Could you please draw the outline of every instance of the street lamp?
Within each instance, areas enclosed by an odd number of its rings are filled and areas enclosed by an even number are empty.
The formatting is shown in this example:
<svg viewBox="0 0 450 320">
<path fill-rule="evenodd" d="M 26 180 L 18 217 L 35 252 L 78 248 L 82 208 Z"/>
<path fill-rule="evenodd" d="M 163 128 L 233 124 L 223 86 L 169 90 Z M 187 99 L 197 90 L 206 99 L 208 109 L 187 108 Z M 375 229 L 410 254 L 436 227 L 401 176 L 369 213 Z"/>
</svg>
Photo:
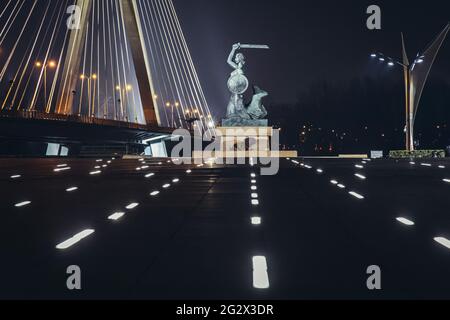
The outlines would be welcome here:
<svg viewBox="0 0 450 320">
<path fill-rule="evenodd" d="M 424 54 L 418 54 L 412 63 L 410 64 L 406 51 L 403 33 L 401 34 L 402 48 L 402 61 L 399 61 L 383 54 L 384 53 L 373 53 L 369 56 L 374 59 L 378 58 L 379 61 L 383 62 L 387 61 L 388 67 L 393 67 L 397 64 L 403 68 L 405 87 L 406 123 L 405 127 L 406 141 L 406 151 L 414 151 L 414 125 L 417 112 L 422 93 L 432 66 L 441 47 L 450 29 L 450 24 L 447 24 L 443 30 L 423 53 Z M 417 68 L 419 64 L 421 68 Z"/>
<path fill-rule="evenodd" d="M 44 90 L 45 106 L 47 109 L 47 68 L 49 67 L 52 69 L 54 69 L 57 65 L 55 61 L 51 60 L 44 66 Z M 34 64 L 37 68 L 41 68 L 43 66 L 42 62 L 38 61 Z"/>
<path fill-rule="evenodd" d="M 180 104 L 179 102 L 176 102 L 173 104 L 169 102 L 166 102 L 166 106 L 167 108 L 171 108 L 171 125 L 173 129 L 175 126 L 174 109 L 176 107 L 178 111 L 178 106 L 179 108 Z"/>
<path fill-rule="evenodd" d="M 98 78 L 97 73 L 96 75 L 95 73 L 89 76 L 82 74 L 80 75 L 80 79 L 84 81 L 86 78 L 88 81 L 88 113 L 89 117 L 93 117 L 94 115 L 94 111 L 93 109 L 91 114 L 91 105 L 95 107 L 95 95 L 96 85 L 96 81 Z M 92 88 L 91 83 L 92 81 L 94 81 L 94 91 L 92 95 L 91 86 Z"/>
</svg>

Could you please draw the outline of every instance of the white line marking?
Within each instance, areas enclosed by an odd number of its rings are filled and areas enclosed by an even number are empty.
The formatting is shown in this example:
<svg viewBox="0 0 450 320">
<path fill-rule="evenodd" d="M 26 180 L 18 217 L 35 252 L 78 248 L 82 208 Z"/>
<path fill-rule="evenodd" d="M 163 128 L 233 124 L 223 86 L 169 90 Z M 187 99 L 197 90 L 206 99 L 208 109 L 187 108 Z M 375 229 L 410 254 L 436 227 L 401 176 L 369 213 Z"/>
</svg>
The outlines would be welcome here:
<svg viewBox="0 0 450 320">
<path fill-rule="evenodd" d="M 450 240 L 446 239 L 448 238 L 442 237 L 437 237 L 433 239 L 435 240 L 435 241 L 444 246 L 448 248 L 449 250 L 450 248 Z"/>
<path fill-rule="evenodd" d="M 416 224 L 412 221 L 406 218 L 402 217 L 397 217 L 396 220 L 401 223 L 408 226 L 412 226 Z"/>
<path fill-rule="evenodd" d="M 362 180 L 366 180 L 366 177 L 363 175 L 359 174 L 355 174 L 355 176 Z"/>
<path fill-rule="evenodd" d="M 262 221 L 261 217 L 252 217 L 251 220 L 252 225 L 259 225 L 263 222 Z"/>
<path fill-rule="evenodd" d="M 109 220 L 113 220 L 116 221 L 123 217 L 126 214 L 123 212 L 117 212 L 113 214 L 108 217 Z"/>
<path fill-rule="evenodd" d="M 127 207 L 126 205 L 126 209 L 131 210 L 137 207 L 138 205 L 139 207 L 139 203 L 130 203 Z"/>
<path fill-rule="evenodd" d="M 348 193 L 356 198 L 361 200 L 364 199 L 364 198 L 365 197 L 360 194 L 353 191 L 351 191 Z"/>
<path fill-rule="evenodd" d="M 254 256 L 252 260 L 253 264 L 253 284 L 254 288 L 259 289 L 268 289 L 269 287 L 268 269 L 266 257 L 262 256 Z"/>
<path fill-rule="evenodd" d="M 61 243 L 56 246 L 57 249 L 62 250 L 66 249 L 72 246 L 95 232 L 95 230 L 91 229 L 87 229 L 75 235 L 69 239 Z"/>
<path fill-rule="evenodd" d="M 23 207 L 28 205 L 31 204 L 31 201 L 25 201 L 15 204 L 15 207 Z"/>
</svg>

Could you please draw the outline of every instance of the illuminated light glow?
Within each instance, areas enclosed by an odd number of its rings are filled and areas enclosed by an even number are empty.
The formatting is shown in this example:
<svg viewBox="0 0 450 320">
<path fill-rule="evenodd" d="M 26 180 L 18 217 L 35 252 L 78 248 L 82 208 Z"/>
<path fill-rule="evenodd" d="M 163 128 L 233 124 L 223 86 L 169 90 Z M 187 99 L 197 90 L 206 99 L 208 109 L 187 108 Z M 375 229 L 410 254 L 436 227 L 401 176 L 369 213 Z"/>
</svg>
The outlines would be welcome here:
<svg viewBox="0 0 450 320">
<path fill-rule="evenodd" d="M 99 171 L 94 171 L 90 172 L 90 175 L 96 175 L 101 174 L 102 171 L 98 170 Z"/>
<path fill-rule="evenodd" d="M 259 200 L 255 199 L 252 199 L 251 202 L 251 204 L 255 206 L 259 205 Z"/>
<path fill-rule="evenodd" d="M 411 165 L 415 165 L 417 163 L 413 162 L 410 162 Z"/>
<path fill-rule="evenodd" d="M 97 159 L 96 162 L 103 162 L 103 159 Z"/>
<path fill-rule="evenodd" d="M 292 164 L 293 163 L 298 165 L 300 163 L 298 161 L 294 160 L 292 160 Z"/>
<path fill-rule="evenodd" d="M 14 179 L 22 178 L 21 177 L 21 175 L 13 175 L 9 178 Z"/>
<path fill-rule="evenodd" d="M 390 61 L 388 64 L 390 66 L 394 66 L 394 63 Z"/>
<path fill-rule="evenodd" d="M 143 158 L 139 158 L 138 161 L 145 161 L 145 159 Z"/>
<path fill-rule="evenodd" d="M 145 178 L 149 178 L 154 176 L 156 174 L 152 173 L 148 173 L 150 174 L 146 174 L 145 177 Z"/>
<path fill-rule="evenodd" d="M 261 217 L 252 217 L 251 220 L 251 224 L 254 225 L 261 225 L 262 221 Z"/>
<path fill-rule="evenodd" d="M 335 185 L 339 184 L 338 181 L 334 180 L 329 181 L 334 185 Z"/>
<path fill-rule="evenodd" d="M 67 192 L 72 192 L 78 190 L 78 187 L 69 187 L 71 188 L 67 188 L 66 191 Z"/>
<path fill-rule="evenodd" d="M 192 174 L 192 170 L 187 170 L 186 173 L 190 174 L 191 172 Z"/>
<path fill-rule="evenodd" d="M 450 249 L 450 240 L 446 239 L 448 238 L 442 237 L 435 237 L 434 240 L 435 241 L 443 246 L 444 246 L 449 249 Z"/>
<path fill-rule="evenodd" d="M 363 169 L 364 167 L 365 166 L 359 165 L 355 165 L 356 168 Z"/>
<path fill-rule="evenodd" d="M 161 192 L 157 191 L 154 191 L 150 193 L 151 196 L 155 196 L 159 194 Z"/>
<path fill-rule="evenodd" d="M 101 166 L 95 166 L 94 169 L 101 169 Z"/>
<path fill-rule="evenodd" d="M 341 189 L 345 189 L 346 187 L 346 186 L 342 184 L 338 184 L 337 186 Z"/>
<path fill-rule="evenodd" d="M 253 287 L 257 289 L 268 289 L 270 285 L 269 282 L 267 261 L 265 256 L 255 256 L 252 258 L 253 266 Z"/>
<path fill-rule="evenodd" d="M 450 179 L 443 179 L 444 182 L 450 183 Z"/>
<path fill-rule="evenodd" d="M 251 190 L 256 191 L 257 190 L 257 186 L 251 186 Z"/>
<path fill-rule="evenodd" d="M 365 161 L 360 162 L 363 164 L 367 164 L 367 162 Z"/>
<path fill-rule="evenodd" d="M 56 168 L 60 168 L 65 167 L 68 165 L 66 164 L 61 164 L 56 166 L 58 167 Z"/>
<path fill-rule="evenodd" d="M 377 57 L 377 54 L 371 54 L 370 56 L 373 58 Z"/>
<path fill-rule="evenodd" d="M 91 235 L 96 231 L 92 229 L 87 229 L 75 235 L 69 239 L 57 245 L 56 248 L 60 250 L 64 250 L 69 248 L 85 238 Z"/>
<path fill-rule="evenodd" d="M 251 177 L 254 178 L 256 177 L 256 174 L 255 173 L 251 173 Z"/>
<path fill-rule="evenodd" d="M 368 161 L 369 162 L 373 160 L 371 159 L 370 159 L 366 158 L 368 159 L 363 159 L 363 161 Z"/>
<path fill-rule="evenodd" d="M 108 217 L 109 220 L 117 221 L 118 220 L 124 216 L 126 214 L 123 212 L 117 212 L 113 214 Z"/>
<path fill-rule="evenodd" d="M 71 167 L 61 167 L 63 168 L 58 168 L 54 169 L 54 172 L 59 172 L 64 171 L 71 170 Z"/>
<path fill-rule="evenodd" d="M 255 180 L 251 180 L 251 184 L 256 184 L 258 182 Z"/>
<path fill-rule="evenodd" d="M 137 167 L 136 170 L 137 171 L 141 171 L 142 170 L 141 167 Z"/>
<path fill-rule="evenodd" d="M 126 207 L 127 210 L 131 210 L 139 206 L 139 203 L 131 203 L 127 206 Z"/>
<path fill-rule="evenodd" d="M 362 180 L 366 180 L 367 178 L 363 175 L 359 174 L 355 174 L 356 177 Z"/>
<path fill-rule="evenodd" d="M 164 184 L 162 187 L 165 189 L 169 188 L 171 185 L 169 184 Z"/>
<path fill-rule="evenodd" d="M 203 167 L 204 165 L 205 164 L 201 164 L 197 165 L 197 167 Z"/>
<path fill-rule="evenodd" d="M 305 165 L 305 168 L 310 169 L 312 169 L 312 167 L 308 165 Z"/>
<path fill-rule="evenodd" d="M 416 224 L 412 221 L 406 218 L 402 217 L 397 217 L 396 220 L 401 223 L 408 226 L 412 226 Z"/>
<path fill-rule="evenodd" d="M 253 199 L 257 199 L 258 198 L 258 194 L 256 193 L 252 193 L 251 196 Z"/>
<path fill-rule="evenodd" d="M 438 167 L 438 168 L 443 169 L 447 168 L 446 167 L 442 165 L 441 165 L 439 166 Z"/>
<path fill-rule="evenodd" d="M 385 59 L 381 57 L 378 59 L 383 62 L 384 60 L 385 62 Z"/>
<path fill-rule="evenodd" d="M 142 166 L 141 169 L 148 169 L 150 167 L 146 165 L 147 166 Z"/>
<path fill-rule="evenodd" d="M 432 165 L 428 163 L 421 163 L 421 166 L 430 167 L 432 167 Z"/>
<path fill-rule="evenodd" d="M 104 168 L 109 167 L 106 165 L 107 164 L 101 166 Z"/>
<path fill-rule="evenodd" d="M 316 172 L 320 174 L 321 173 L 323 173 L 323 170 L 321 169 L 317 169 Z"/>
<path fill-rule="evenodd" d="M 176 178 L 172 180 L 173 183 L 177 183 L 181 180 L 177 178 Z"/>
<path fill-rule="evenodd" d="M 365 198 L 365 197 L 358 193 L 353 191 L 350 191 L 349 194 L 356 198 L 361 200 Z"/>
<path fill-rule="evenodd" d="M 291 159 L 290 158 L 286 158 L 286 160 L 290 161 Z"/>
<path fill-rule="evenodd" d="M 171 163 L 170 159 L 169 161 L 168 159 L 167 163 Z"/>
<path fill-rule="evenodd" d="M 25 201 L 15 204 L 15 207 L 23 207 L 28 205 L 31 204 L 31 201 Z"/>
<path fill-rule="evenodd" d="M 162 165 L 164 163 L 160 162 L 159 161 L 158 165 Z"/>
<path fill-rule="evenodd" d="M 112 162 L 110 159 L 108 162 L 107 160 L 107 164 L 111 164 Z"/>
</svg>

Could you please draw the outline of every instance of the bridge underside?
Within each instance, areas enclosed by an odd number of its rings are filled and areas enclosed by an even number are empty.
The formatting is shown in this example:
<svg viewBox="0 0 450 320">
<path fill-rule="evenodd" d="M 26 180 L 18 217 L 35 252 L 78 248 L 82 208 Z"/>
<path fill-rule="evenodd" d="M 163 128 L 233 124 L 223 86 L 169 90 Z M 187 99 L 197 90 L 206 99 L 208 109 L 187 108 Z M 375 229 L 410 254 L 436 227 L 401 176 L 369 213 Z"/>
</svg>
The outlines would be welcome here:
<svg viewBox="0 0 450 320">
<path fill-rule="evenodd" d="M 75 116 L 53 115 L 34 113 L 28 114 L 9 114 L 0 116 L 0 155 L 23 156 L 45 156 L 49 144 L 56 144 L 67 148 L 70 156 L 112 154 L 142 154 L 146 146 L 143 141 L 151 139 L 155 143 L 169 138 L 173 129 L 156 127 L 116 121 Z"/>
</svg>

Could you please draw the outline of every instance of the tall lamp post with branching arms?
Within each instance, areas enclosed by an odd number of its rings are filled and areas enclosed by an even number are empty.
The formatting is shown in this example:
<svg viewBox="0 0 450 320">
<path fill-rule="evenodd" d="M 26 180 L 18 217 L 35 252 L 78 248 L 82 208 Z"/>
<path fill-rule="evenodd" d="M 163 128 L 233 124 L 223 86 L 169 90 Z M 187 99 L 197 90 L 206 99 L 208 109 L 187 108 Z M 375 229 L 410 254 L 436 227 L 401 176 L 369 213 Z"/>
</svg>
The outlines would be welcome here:
<svg viewBox="0 0 450 320">
<path fill-rule="evenodd" d="M 396 64 L 401 66 L 403 68 L 405 83 L 405 89 L 406 123 L 405 127 L 406 143 L 406 150 L 411 152 L 415 149 L 414 140 L 414 125 L 417 112 L 422 93 L 432 66 L 441 47 L 450 29 L 450 24 L 447 24 L 446 26 L 436 38 L 424 52 L 423 54 L 418 54 L 412 64 L 410 63 L 407 55 L 403 33 L 401 34 L 402 46 L 402 61 L 399 61 L 383 54 L 384 53 L 372 53 L 371 57 L 385 63 L 390 67 L 394 67 Z"/>
</svg>

